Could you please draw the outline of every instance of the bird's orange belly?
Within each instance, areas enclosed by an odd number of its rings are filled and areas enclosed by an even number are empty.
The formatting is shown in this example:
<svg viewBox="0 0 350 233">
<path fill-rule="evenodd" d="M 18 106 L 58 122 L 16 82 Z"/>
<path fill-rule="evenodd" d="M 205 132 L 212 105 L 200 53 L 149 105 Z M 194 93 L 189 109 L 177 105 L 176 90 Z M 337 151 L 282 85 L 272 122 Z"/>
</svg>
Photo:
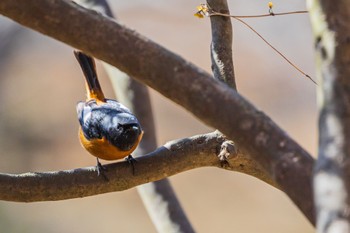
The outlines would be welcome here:
<svg viewBox="0 0 350 233">
<path fill-rule="evenodd" d="M 85 138 L 81 129 L 79 131 L 79 135 L 80 141 L 83 147 L 90 153 L 94 156 L 101 159 L 108 160 L 115 160 L 124 158 L 132 153 L 136 148 L 140 140 L 141 140 L 142 134 L 140 136 L 138 141 L 131 149 L 127 151 L 123 151 L 118 148 L 110 143 L 105 138 L 99 139 L 95 139 L 89 140 Z"/>
</svg>

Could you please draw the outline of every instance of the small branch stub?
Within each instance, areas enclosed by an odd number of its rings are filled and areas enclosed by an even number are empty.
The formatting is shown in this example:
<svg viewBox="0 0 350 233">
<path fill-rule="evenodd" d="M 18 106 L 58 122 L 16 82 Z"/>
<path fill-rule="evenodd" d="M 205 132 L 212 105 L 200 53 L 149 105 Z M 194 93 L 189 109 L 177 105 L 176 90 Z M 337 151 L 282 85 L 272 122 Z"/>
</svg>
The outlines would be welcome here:
<svg viewBox="0 0 350 233">
<path fill-rule="evenodd" d="M 236 157 L 238 153 L 237 149 L 233 141 L 229 140 L 225 140 L 221 145 L 219 150 L 218 157 L 221 163 L 221 166 L 224 167 L 230 167 L 229 160 L 230 160 Z"/>
</svg>

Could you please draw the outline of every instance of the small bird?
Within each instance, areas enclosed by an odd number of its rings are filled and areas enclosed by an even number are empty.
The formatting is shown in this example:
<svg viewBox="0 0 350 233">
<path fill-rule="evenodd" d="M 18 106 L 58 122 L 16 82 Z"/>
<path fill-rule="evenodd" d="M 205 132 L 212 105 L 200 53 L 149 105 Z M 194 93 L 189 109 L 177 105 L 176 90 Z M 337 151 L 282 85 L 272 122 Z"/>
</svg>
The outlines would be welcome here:
<svg viewBox="0 0 350 233">
<path fill-rule="evenodd" d="M 115 100 L 105 98 L 98 80 L 95 63 L 93 58 L 79 51 L 74 51 L 74 54 L 79 63 L 84 74 L 87 94 L 87 98 L 85 102 L 82 101 L 78 103 L 76 108 L 80 125 L 79 132 L 80 141 L 83 147 L 90 153 L 97 158 L 97 170 L 99 175 L 104 168 L 99 161 L 99 159 L 110 160 L 115 160 L 127 157 L 127 161 L 131 162 L 134 160 L 131 155 L 141 141 L 143 135 L 143 131 L 137 118 L 131 112 L 128 108 Z"/>
</svg>

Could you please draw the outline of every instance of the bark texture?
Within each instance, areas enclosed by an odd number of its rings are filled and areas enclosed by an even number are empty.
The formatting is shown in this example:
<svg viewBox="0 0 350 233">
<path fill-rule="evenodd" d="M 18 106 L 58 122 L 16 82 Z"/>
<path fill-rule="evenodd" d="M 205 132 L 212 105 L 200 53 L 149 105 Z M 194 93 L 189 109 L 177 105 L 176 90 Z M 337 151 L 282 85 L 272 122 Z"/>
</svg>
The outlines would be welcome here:
<svg viewBox="0 0 350 233">
<path fill-rule="evenodd" d="M 208 125 L 219 130 L 230 138 L 235 140 L 245 160 L 252 160 L 260 164 L 262 169 L 242 165 L 232 168 L 260 177 L 266 177 L 284 191 L 301 210 L 312 223 L 314 221 L 313 199 L 311 185 L 311 176 L 314 159 L 294 141 L 269 118 L 232 89 L 213 79 L 207 73 L 157 44 L 120 24 L 115 21 L 93 11 L 87 10 L 67 0 L 44 0 L 39 2 L 35 1 L 15 0 L 1 0 L 0 5 L 0 13 L 24 25 L 79 49 L 116 67 L 143 83 L 153 88 L 168 98 L 182 106 Z M 161 169 L 157 175 L 153 173 L 155 180 L 174 173 L 168 173 Z M 178 169 L 186 170 L 182 161 L 178 161 L 179 165 Z M 159 157 L 158 165 L 164 161 Z M 130 184 L 137 183 L 130 180 Z"/>
<path fill-rule="evenodd" d="M 350 184 L 350 98 L 350 2 L 346 1 L 314 0 L 309 0 L 309 6 L 315 39 L 315 46 L 317 54 L 317 72 L 322 84 L 318 91 L 318 97 L 320 110 L 319 121 L 319 154 L 314 173 L 314 181 L 315 199 L 317 214 L 317 228 L 318 232 L 326 233 L 331 232 L 350 232 L 350 200 L 349 196 Z"/>
</svg>

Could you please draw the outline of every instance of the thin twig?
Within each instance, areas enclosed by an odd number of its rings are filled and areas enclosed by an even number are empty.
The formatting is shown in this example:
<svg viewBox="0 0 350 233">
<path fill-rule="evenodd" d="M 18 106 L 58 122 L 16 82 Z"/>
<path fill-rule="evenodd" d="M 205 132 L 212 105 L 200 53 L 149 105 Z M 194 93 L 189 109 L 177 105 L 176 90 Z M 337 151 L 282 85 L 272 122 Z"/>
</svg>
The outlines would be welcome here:
<svg viewBox="0 0 350 233">
<path fill-rule="evenodd" d="M 196 17 L 203 18 L 203 16 L 208 16 L 210 17 L 215 16 L 219 16 L 230 17 L 235 19 L 243 24 L 247 27 L 257 35 L 271 48 L 293 67 L 302 74 L 309 79 L 315 84 L 317 85 L 317 84 L 309 75 L 304 72 L 277 49 L 270 43 L 259 33 L 251 26 L 240 18 L 253 18 L 270 16 L 285 15 L 291 14 L 308 13 L 307 11 L 298 11 L 290 12 L 278 13 L 276 14 L 272 12 L 272 8 L 270 8 L 270 12 L 271 13 L 262 15 L 244 16 L 236 16 L 215 11 L 210 5 L 211 4 L 202 4 L 196 8 L 199 10 L 194 14 Z"/>
<path fill-rule="evenodd" d="M 309 79 L 315 84 L 317 85 L 317 84 L 309 75 L 304 72 L 297 66 L 292 62 L 284 55 L 270 43 L 259 33 L 252 27 L 247 23 L 241 19 L 240 18 L 232 17 L 237 20 L 246 26 L 258 36 L 271 48 L 277 53 L 286 61 L 293 67 L 302 74 Z"/>
<path fill-rule="evenodd" d="M 307 11 L 293 11 L 291 12 L 273 13 L 264 14 L 256 15 L 231 15 L 218 12 L 215 12 L 211 13 L 211 16 L 216 16 L 214 15 L 221 16 L 236 18 L 258 18 L 262 17 L 279 16 L 295 14 L 304 14 L 309 12 Z"/>
</svg>

